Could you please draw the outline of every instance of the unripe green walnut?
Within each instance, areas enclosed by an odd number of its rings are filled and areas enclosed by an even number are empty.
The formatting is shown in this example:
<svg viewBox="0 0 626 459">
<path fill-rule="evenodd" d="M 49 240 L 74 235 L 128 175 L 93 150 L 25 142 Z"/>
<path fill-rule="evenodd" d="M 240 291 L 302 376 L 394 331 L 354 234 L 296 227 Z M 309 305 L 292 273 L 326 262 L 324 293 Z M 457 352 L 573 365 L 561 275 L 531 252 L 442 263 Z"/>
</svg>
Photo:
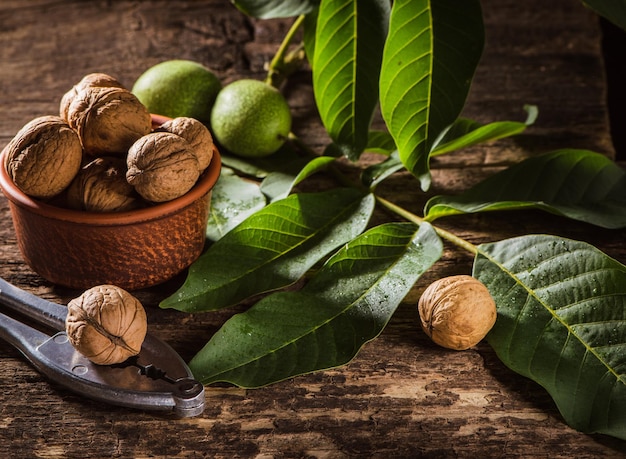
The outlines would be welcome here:
<svg viewBox="0 0 626 459">
<path fill-rule="evenodd" d="M 447 348 L 457 350 L 465 350 L 475 345 L 483 339 L 495 324 L 497 313 L 495 303 L 485 285 L 471 276 L 465 275 L 458 275 L 440 279 L 432 283 L 423 293 L 418 302 L 418 309 L 423 330 L 436 343 Z"/>
<path fill-rule="evenodd" d="M 219 92 L 214 104 L 211 115 L 211 125 L 215 138 L 225 149 L 234 154 L 244 157 L 264 157 L 276 152 L 284 143 L 291 129 L 291 116 L 289 107 L 282 94 L 275 88 L 261 81 L 248 79 L 242 79 L 229 84 Z"/>
<path fill-rule="evenodd" d="M 208 68 L 197 62 L 180 59 L 174 59 L 161 62 L 149 68 L 137 79 L 132 88 L 133 93 L 151 113 L 166 116 L 171 118 L 182 117 L 191 117 L 208 124 L 213 103 L 221 87 L 221 83 L 216 75 Z"/>
</svg>

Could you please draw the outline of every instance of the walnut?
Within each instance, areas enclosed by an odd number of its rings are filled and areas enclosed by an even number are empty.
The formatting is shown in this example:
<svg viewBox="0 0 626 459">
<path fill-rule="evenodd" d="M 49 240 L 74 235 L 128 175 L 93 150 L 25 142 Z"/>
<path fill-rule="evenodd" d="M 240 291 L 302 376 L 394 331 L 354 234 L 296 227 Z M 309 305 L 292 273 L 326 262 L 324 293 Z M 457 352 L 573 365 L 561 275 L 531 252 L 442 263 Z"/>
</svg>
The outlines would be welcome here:
<svg viewBox="0 0 626 459">
<path fill-rule="evenodd" d="M 38 198 L 49 198 L 58 194 L 68 186 L 75 176 L 80 168 L 82 156 L 82 147 L 79 137 L 64 120 L 56 116 L 43 116 L 34 119 L 25 125 L 7 145 L 8 152 L 5 166 L 8 173 L 16 185 L 27 195 Z"/>
<path fill-rule="evenodd" d="M 187 117 L 177 117 L 161 125 L 158 131 L 169 132 L 181 136 L 190 143 L 196 154 L 200 171 L 204 171 L 208 166 L 212 158 L 213 154 L 214 145 L 212 136 L 208 128 L 201 122 L 193 118 Z"/>
<path fill-rule="evenodd" d="M 88 87 L 114 87 L 123 88 L 122 84 L 112 76 L 102 73 L 92 73 L 85 76 L 67 92 L 63 96 L 60 103 L 60 116 L 67 121 L 68 117 L 69 106 L 78 93 Z"/>
<path fill-rule="evenodd" d="M 126 160 L 118 157 L 102 157 L 95 159 L 80 169 L 67 191 L 67 203 L 69 207 L 79 210 L 98 212 L 123 211 L 131 210 L 139 207 L 139 199 L 133 187 L 126 180 Z"/>
<path fill-rule="evenodd" d="M 75 95 L 68 109 L 67 120 L 69 125 L 77 131 L 82 141 L 85 152 L 91 156 L 124 155 L 132 144 L 138 139 L 152 130 L 151 116 L 145 106 L 128 90 L 116 87 L 86 87 Z"/>
<path fill-rule="evenodd" d="M 418 302 L 418 307 L 422 328 L 434 342 L 444 347 L 456 350 L 463 350 L 474 346 L 484 338 L 494 325 L 497 317 L 496 305 L 485 285 L 473 277 L 466 275 L 459 275 L 440 279 L 431 284 L 423 293 Z"/>
<path fill-rule="evenodd" d="M 120 363 L 139 353 L 147 331 L 147 319 L 145 311 L 140 301 L 123 289 L 112 285 L 100 285 L 87 290 L 80 296 L 70 301 L 68 305 L 68 313 L 66 319 L 66 332 L 71 343 L 78 351 L 94 363 L 105 365 Z"/>
<path fill-rule="evenodd" d="M 185 139 L 177 135 L 166 132 L 154 132 L 143 137 L 133 144 L 128 153 L 127 160 L 128 170 L 126 176 L 129 183 L 134 186 L 138 193 L 148 201 L 157 202 L 165 202 L 181 196 L 188 192 L 196 182 L 200 173 L 195 152 Z"/>
</svg>

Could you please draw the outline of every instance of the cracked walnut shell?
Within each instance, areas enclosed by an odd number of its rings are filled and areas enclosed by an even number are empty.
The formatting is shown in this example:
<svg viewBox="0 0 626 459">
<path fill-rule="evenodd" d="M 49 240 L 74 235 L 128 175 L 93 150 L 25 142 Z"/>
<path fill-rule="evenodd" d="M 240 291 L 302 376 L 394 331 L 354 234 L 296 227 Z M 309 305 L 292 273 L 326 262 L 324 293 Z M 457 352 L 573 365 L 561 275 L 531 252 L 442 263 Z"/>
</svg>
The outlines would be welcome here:
<svg viewBox="0 0 626 459">
<path fill-rule="evenodd" d="M 183 137 L 167 132 L 155 132 L 144 136 L 134 143 L 129 150 L 127 158 L 127 172 L 126 177 L 128 181 L 144 199 L 154 202 L 163 202 L 172 200 L 185 194 L 193 187 L 199 178 L 200 172 L 196 155 L 190 144 Z"/>
<path fill-rule="evenodd" d="M 70 301 L 68 305 L 68 312 L 66 320 L 66 333 L 72 345 L 82 354 L 96 364 L 109 365 L 123 362 L 129 358 L 139 353 L 147 332 L 147 319 L 145 311 L 140 301 L 123 289 L 112 285 L 100 285 L 87 290 L 80 296 Z"/>
<path fill-rule="evenodd" d="M 475 345 L 483 339 L 491 329 L 495 323 L 497 315 L 496 305 L 485 285 L 473 277 L 466 275 L 458 275 L 440 279 L 432 283 L 423 293 L 418 302 L 418 309 L 423 330 L 436 343 L 447 348 L 457 350 L 465 350 Z"/>
<path fill-rule="evenodd" d="M 126 162 L 123 158 L 115 157 L 101 157 L 95 159 L 80 169 L 77 175 L 67 190 L 67 205 L 73 209 L 97 212 L 127 211 L 139 207 L 139 197 L 132 186 L 126 181 Z"/>
<path fill-rule="evenodd" d="M 151 117 L 146 107 L 129 91 L 123 88 L 115 87 L 97 87 L 89 86 L 78 92 L 67 109 L 67 122 L 79 134 L 86 154 L 93 156 L 101 156 L 112 155 L 123 156 L 134 142 L 141 137 L 151 132 L 152 126 Z"/>
<path fill-rule="evenodd" d="M 16 185 L 27 195 L 37 198 L 50 198 L 62 192 L 71 182 L 80 168 L 82 157 L 82 146 L 78 136 L 63 119 L 57 116 L 44 116 L 33 119 L 25 125 L 7 145 L 8 152 L 5 166 L 9 175 Z"/>
</svg>

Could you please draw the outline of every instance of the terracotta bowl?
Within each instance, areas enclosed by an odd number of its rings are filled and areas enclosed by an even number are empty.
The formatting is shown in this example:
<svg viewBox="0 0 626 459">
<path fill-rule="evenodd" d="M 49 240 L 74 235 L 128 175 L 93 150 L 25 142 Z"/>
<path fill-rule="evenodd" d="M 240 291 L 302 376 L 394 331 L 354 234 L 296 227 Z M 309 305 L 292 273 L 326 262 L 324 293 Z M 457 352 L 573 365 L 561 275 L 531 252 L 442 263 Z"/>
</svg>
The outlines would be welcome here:
<svg viewBox="0 0 626 459">
<path fill-rule="evenodd" d="M 192 190 L 180 198 L 146 208 L 124 212 L 101 213 L 72 210 L 53 206 L 29 197 L 19 190 L 8 175 L 5 165 L 7 152 L 5 147 L 0 156 L 0 187 L 8 200 L 19 248 L 26 263 L 37 273 L 53 283 L 76 289 L 85 289 L 102 284 L 113 284 L 129 290 L 150 287 L 170 279 L 188 267 L 201 253 L 204 247 L 211 192 L 220 174 L 221 160 L 218 151 L 214 151 L 212 161 Z M 155 115 L 152 120 L 159 126 L 165 119 Z"/>
</svg>

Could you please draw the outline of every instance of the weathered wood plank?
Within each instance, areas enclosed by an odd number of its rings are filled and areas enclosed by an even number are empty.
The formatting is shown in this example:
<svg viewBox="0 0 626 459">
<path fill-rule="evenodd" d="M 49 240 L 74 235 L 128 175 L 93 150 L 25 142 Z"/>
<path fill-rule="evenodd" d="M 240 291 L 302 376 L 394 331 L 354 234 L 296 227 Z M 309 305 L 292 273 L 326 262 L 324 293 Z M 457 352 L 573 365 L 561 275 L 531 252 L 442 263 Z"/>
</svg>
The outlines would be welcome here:
<svg viewBox="0 0 626 459">
<path fill-rule="evenodd" d="M 427 284 L 440 276 L 470 272 L 472 256 L 447 245 L 443 259 L 418 282 L 381 336 L 365 347 L 356 359 L 345 367 L 297 378 L 254 391 L 220 386 L 207 388 L 207 411 L 197 419 L 173 420 L 89 401 L 46 381 L 13 349 L 0 343 L 0 451 L 12 457 L 309 457 L 332 458 L 357 457 L 622 457 L 626 444 L 603 436 L 579 434 L 565 425 L 548 395 L 539 386 L 507 370 L 485 343 L 467 352 L 453 353 L 434 346 L 419 329 L 415 302 Z M 290 21 L 252 21 L 240 14 L 227 0 L 187 1 L 93 1 L 12 0 L 0 2 L 0 143 L 2 147 L 26 121 L 40 114 L 56 113 L 61 95 L 87 72 L 109 72 L 128 86 L 146 68 L 164 59 L 185 58 L 200 61 L 215 69 L 226 82 L 242 76 L 260 77 Z M 420 193 L 414 180 L 403 173 L 381 184 L 380 193 L 419 214 L 428 196 L 441 191 L 456 192 L 525 155 L 560 147 L 591 148 L 611 155 L 597 18 L 572 0 L 553 0 L 548 8 L 540 1 L 484 0 L 487 47 L 464 113 L 483 122 L 523 118 L 522 104 L 539 104 L 541 118 L 522 138 L 474 148 L 434 161 L 434 189 L 428 194 Z M 620 260 L 626 260 L 622 231 L 607 231 L 534 212 L 486 215 L 443 220 L 440 225 L 476 244 L 531 232 L 548 232 L 590 241 Z M 188 360 L 235 310 L 191 315 L 157 309 L 157 303 L 181 284 L 182 276 L 158 288 L 136 292 L 147 307 L 151 331 L 169 342 Z M 23 264 L 16 243 L 5 198 L 0 198 L 0 276 L 39 295 L 64 304 L 79 292 L 52 286 Z M 295 130 L 310 146 L 321 147 L 328 141 L 314 110 L 309 73 L 303 71 L 285 88 L 296 119 Z M 379 210 L 374 221 L 393 218 Z M 306 186 L 321 187 L 321 180 Z"/>
</svg>

